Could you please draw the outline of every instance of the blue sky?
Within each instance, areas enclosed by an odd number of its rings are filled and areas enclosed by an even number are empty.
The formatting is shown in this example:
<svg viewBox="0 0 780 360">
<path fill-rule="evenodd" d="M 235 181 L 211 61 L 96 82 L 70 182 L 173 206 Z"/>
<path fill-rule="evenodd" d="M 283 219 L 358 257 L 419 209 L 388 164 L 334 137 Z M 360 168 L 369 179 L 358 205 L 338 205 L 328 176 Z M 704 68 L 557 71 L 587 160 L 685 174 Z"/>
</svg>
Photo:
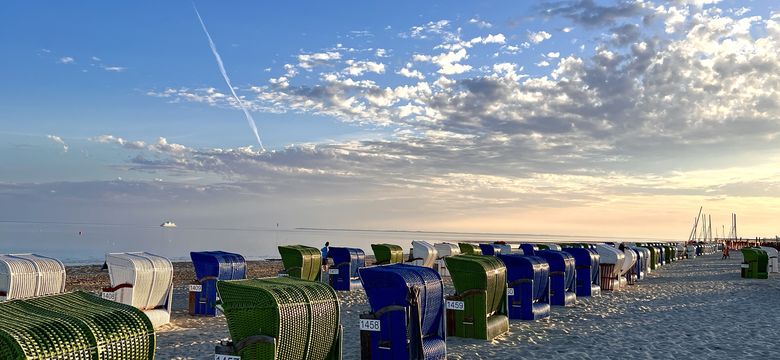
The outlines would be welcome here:
<svg viewBox="0 0 780 360">
<path fill-rule="evenodd" d="M 27 213 L 6 212 L 5 216 L 45 220 L 117 215 L 104 209 L 117 209 L 149 222 L 142 210 L 158 201 L 176 219 L 209 219 L 216 224 L 254 219 L 259 214 L 270 214 L 298 225 L 480 231 L 526 231 L 648 236 L 676 234 L 701 202 L 727 215 L 735 209 L 755 212 L 755 232 L 772 234 L 772 225 L 760 220 L 776 206 L 778 150 L 777 56 L 778 6 L 769 1 L 578 1 L 544 2 L 321 2 L 273 4 L 253 2 L 196 2 L 238 94 L 251 109 L 267 151 L 261 152 L 237 103 L 231 99 L 190 1 L 116 3 L 95 1 L 73 2 L 4 1 L 0 6 L 0 39 L 4 45 L 0 74 L 0 200 L 29 209 Z M 76 214 L 63 210 L 75 198 L 80 208 L 102 208 L 98 214 Z M 648 218 L 670 225 L 671 230 L 648 229 L 641 223 Z M 627 213 L 643 213 L 612 229 L 607 226 Z M 199 201 L 216 209 L 192 210 Z"/>
</svg>

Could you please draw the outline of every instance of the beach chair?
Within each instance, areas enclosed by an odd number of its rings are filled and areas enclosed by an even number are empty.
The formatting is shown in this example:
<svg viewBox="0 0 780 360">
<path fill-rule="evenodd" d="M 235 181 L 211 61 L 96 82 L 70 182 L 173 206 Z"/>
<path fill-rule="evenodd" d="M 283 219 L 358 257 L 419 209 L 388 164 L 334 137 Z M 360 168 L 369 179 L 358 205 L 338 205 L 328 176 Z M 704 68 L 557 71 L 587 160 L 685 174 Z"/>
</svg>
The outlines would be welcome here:
<svg viewBox="0 0 780 360">
<path fill-rule="evenodd" d="M 478 245 L 470 243 L 458 243 L 458 245 L 460 249 L 460 253 L 464 255 L 480 255 L 482 254 L 481 249 Z"/>
<path fill-rule="evenodd" d="M 243 360 L 310 359 L 308 360 L 341 359 L 342 337 L 342 329 L 340 325 L 340 310 L 338 298 L 334 290 L 324 283 L 291 277 L 277 277 L 273 278 L 226 281 L 218 281 L 217 286 L 232 342 L 225 343 L 215 348 L 215 354 L 239 356 Z"/>
<path fill-rule="evenodd" d="M 394 244 L 372 244 L 371 246 L 374 253 L 375 259 L 374 265 L 382 265 L 398 263 L 402 263 L 404 258 L 403 252 L 403 248 L 401 246 Z"/>
<path fill-rule="evenodd" d="M 64 292 L 66 275 L 64 265 L 56 259 L 34 254 L 12 254 L 10 255 L 0 255 L 0 301 L 58 294 Z"/>
<path fill-rule="evenodd" d="M 494 243 L 495 247 L 496 246 L 501 250 L 501 254 L 510 254 L 514 253 L 514 250 L 510 244 L 504 243 Z"/>
<path fill-rule="evenodd" d="M 483 255 L 486 255 L 495 256 L 502 253 L 502 248 L 497 244 L 479 244 L 479 246 Z"/>
<path fill-rule="evenodd" d="M 139 310 L 130 306 L 102 299 L 94 295 L 81 291 L 70 293 L 44 296 L 21 300 L 10 300 L 0 304 L 0 359 L 131 359 L 135 360 L 154 359 L 156 342 L 154 328 L 149 319 Z"/>
<path fill-rule="evenodd" d="M 600 263 L 600 256 L 595 250 L 582 247 L 567 247 L 562 250 L 572 255 L 575 261 L 576 277 L 575 292 L 578 297 L 599 296 L 601 288 Z"/>
<path fill-rule="evenodd" d="M 504 263 L 507 269 L 508 315 L 510 319 L 535 320 L 550 317 L 550 266 L 543 258 L 535 256 L 525 256 L 517 254 L 501 254 L 497 257 Z"/>
<path fill-rule="evenodd" d="M 189 295 L 189 315 L 216 316 L 217 293 L 216 284 L 217 280 L 234 280 L 245 279 L 247 270 L 246 262 L 243 256 L 238 254 L 220 251 L 207 251 L 203 252 L 191 252 L 190 255 L 194 267 L 197 280 L 190 288 Z"/>
<path fill-rule="evenodd" d="M 363 359 L 446 359 L 446 350 L 444 320 L 444 293 L 442 279 L 432 268 L 403 264 L 367 267 L 359 270 L 361 278 L 372 312 L 360 315 L 361 329 L 361 354 Z"/>
<path fill-rule="evenodd" d="M 620 289 L 620 277 L 625 259 L 624 253 L 609 245 L 599 244 L 595 246 L 600 258 L 601 288 L 602 291 L 615 291 Z"/>
<path fill-rule="evenodd" d="M 632 250 L 628 247 L 624 245 L 623 253 L 624 257 L 624 261 L 620 273 L 620 279 L 621 288 L 628 284 L 635 284 L 636 278 L 636 274 L 635 269 L 638 258 L 637 253 Z"/>
<path fill-rule="evenodd" d="M 411 263 L 418 266 L 428 267 L 433 268 L 434 265 L 437 258 L 437 251 L 433 245 L 425 241 L 412 241 L 413 248 L 412 249 Z"/>
<path fill-rule="evenodd" d="M 340 291 L 350 291 L 361 286 L 358 269 L 365 266 L 365 254 L 363 250 L 355 248 L 337 247 L 330 247 L 328 254 L 329 258 L 333 259 L 334 265 L 329 268 L 329 282 L 333 289 Z"/>
<path fill-rule="evenodd" d="M 444 258 L 449 256 L 453 256 L 460 255 L 460 248 L 458 245 L 449 243 L 437 243 L 433 245 L 437 251 L 437 258 L 436 262 L 437 266 L 437 270 L 442 277 L 449 277 L 450 275 L 445 263 Z"/>
<path fill-rule="evenodd" d="M 650 267 L 649 260 L 650 262 L 651 253 L 649 249 L 632 245 L 628 247 L 637 252 L 636 275 L 637 280 L 643 280 L 650 272 Z"/>
<path fill-rule="evenodd" d="M 280 276 L 288 275 L 287 276 L 299 278 L 310 281 L 317 281 L 321 279 L 322 259 L 322 251 L 313 247 L 301 245 L 286 245 L 284 246 L 278 246 L 278 250 L 281 256 L 284 269 Z"/>
<path fill-rule="evenodd" d="M 662 245 L 664 252 L 664 256 L 665 264 L 670 264 L 675 261 L 674 254 L 674 248 L 668 245 L 669 244 L 665 244 L 663 245 Z"/>
<path fill-rule="evenodd" d="M 768 254 L 760 248 L 752 247 L 745 247 L 741 249 L 744 258 L 741 267 L 741 277 L 745 278 L 760 279 L 768 279 Z"/>
<path fill-rule="evenodd" d="M 524 243 L 519 246 L 525 256 L 534 256 L 535 252 L 539 250 L 539 247 L 535 244 Z"/>
<path fill-rule="evenodd" d="M 550 289 L 550 304 L 556 306 L 572 306 L 576 305 L 576 266 L 574 257 L 570 254 L 562 251 L 550 250 L 541 250 L 536 252 L 536 256 L 543 258 L 549 265 Z"/>
<path fill-rule="evenodd" d="M 766 252 L 768 257 L 768 262 L 767 273 L 775 273 L 780 272 L 780 268 L 778 266 L 778 250 L 773 247 L 769 247 L 763 246 L 759 247 Z"/>
<path fill-rule="evenodd" d="M 459 337 L 489 340 L 503 334 L 508 331 L 508 325 L 506 295 L 507 281 L 506 266 L 497 258 L 492 256 L 476 255 L 459 255 L 445 258 L 452 278 L 456 293 L 447 297 L 447 335 Z"/>
<path fill-rule="evenodd" d="M 692 259 L 696 258 L 696 246 L 694 245 L 687 245 L 686 248 L 686 256 L 688 259 Z"/>
<path fill-rule="evenodd" d="M 136 307 L 149 317 L 152 324 L 156 327 L 169 323 L 172 304 L 173 266 L 170 260 L 164 257 L 144 252 L 131 252 L 129 253 L 110 253 L 106 255 L 106 263 L 108 268 L 111 286 L 103 289 L 103 297 L 121 303 Z"/>
</svg>

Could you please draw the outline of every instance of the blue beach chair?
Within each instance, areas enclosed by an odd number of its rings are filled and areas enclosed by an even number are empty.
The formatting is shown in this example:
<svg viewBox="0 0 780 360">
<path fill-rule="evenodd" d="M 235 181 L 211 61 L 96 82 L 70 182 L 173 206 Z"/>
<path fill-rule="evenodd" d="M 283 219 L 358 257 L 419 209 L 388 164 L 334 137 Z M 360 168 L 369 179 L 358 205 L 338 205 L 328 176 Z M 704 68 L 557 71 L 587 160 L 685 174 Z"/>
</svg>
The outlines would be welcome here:
<svg viewBox="0 0 780 360">
<path fill-rule="evenodd" d="M 528 256 L 533 256 L 535 255 L 535 251 L 539 251 L 539 247 L 535 244 L 523 243 L 524 244 L 520 244 L 520 248 L 523 252 L 523 255 Z"/>
<path fill-rule="evenodd" d="M 361 280 L 370 304 L 371 312 L 360 316 L 361 322 L 379 320 L 379 326 L 361 326 L 361 351 L 363 359 L 446 359 L 446 350 L 444 320 L 444 293 L 442 279 L 432 268 L 403 264 L 367 267 L 359 269 Z"/>
<path fill-rule="evenodd" d="M 478 244 L 481 249 L 483 255 L 488 255 L 495 256 L 502 253 L 502 248 L 500 245 L 496 244 Z"/>
<path fill-rule="evenodd" d="M 220 251 L 207 251 L 203 252 L 191 252 L 190 254 L 197 278 L 201 288 L 201 292 L 193 291 L 190 292 L 190 315 L 215 316 L 216 312 L 217 292 L 216 284 L 217 280 L 236 280 L 245 279 L 247 269 L 245 260 L 243 256 L 238 254 Z"/>
<path fill-rule="evenodd" d="M 576 273 L 575 290 L 577 296 L 587 297 L 588 296 L 599 296 L 601 292 L 600 261 L 600 255 L 594 250 L 589 248 L 567 247 L 562 250 L 574 256 Z"/>
<path fill-rule="evenodd" d="M 509 319 L 534 320 L 550 317 L 550 307 L 549 266 L 543 258 L 534 256 L 525 256 L 517 254 L 501 254 L 497 257 L 506 265 L 507 271 L 509 310 Z"/>
<path fill-rule="evenodd" d="M 536 256 L 542 257 L 548 262 L 550 269 L 550 304 L 557 306 L 574 306 L 576 303 L 576 267 L 574 257 L 570 254 L 562 251 L 550 250 L 541 250 L 536 252 Z"/>
<path fill-rule="evenodd" d="M 334 265 L 330 267 L 329 274 L 330 284 L 335 290 L 342 291 L 350 291 L 361 286 L 358 269 L 365 267 L 365 254 L 363 250 L 355 248 L 337 247 L 330 247 L 328 253 L 328 257 L 333 259 Z"/>
</svg>

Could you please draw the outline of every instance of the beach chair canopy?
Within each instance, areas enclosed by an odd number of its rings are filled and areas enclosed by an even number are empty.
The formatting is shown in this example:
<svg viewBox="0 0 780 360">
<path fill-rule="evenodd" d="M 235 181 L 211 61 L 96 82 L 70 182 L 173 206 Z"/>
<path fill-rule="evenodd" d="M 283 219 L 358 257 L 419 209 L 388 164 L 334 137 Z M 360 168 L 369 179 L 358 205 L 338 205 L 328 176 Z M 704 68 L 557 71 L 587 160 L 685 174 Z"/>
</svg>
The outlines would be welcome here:
<svg viewBox="0 0 780 360">
<path fill-rule="evenodd" d="M 432 268 L 403 264 L 368 267 L 360 269 L 361 278 L 372 312 L 381 322 L 381 333 L 373 345 L 372 354 L 379 351 L 379 342 L 387 342 L 391 348 L 388 354 L 382 358 L 402 358 L 406 355 L 410 358 L 446 358 L 446 349 L 443 323 L 444 313 L 444 290 L 441 278 Z M 404 311 L 396 311 L 400 306 Z M 416 356 L 408 356 L 410 353 Z"/>
<path fill-rule="evenodd" d="M 460 253 L 466 255 L 480 255 L 482 254 L 481 249 L 477 244 L 467 243 L 458 243 L 458 245 L 460 249 Z"/>
<path fill-rule="evenodd" d="M 610 245 L 599 244 L 595 246 L 600 258 L 600 264 L 612 264 L 616 265 L 617 271 L 621 271 L 625 260 L 625 254 L 616 248 Z"/>
<path fill-rule="evenodd" d="M 533 256 L 535 255 L 535 251 L 539 251 L 539 247 L 535 244 L 523 243 L 524 244 L 520 244 L 520 249 L 522 249 L 524 255 L 529 256 Z"/>
<path fill-rule="evenodd" d="M 18 299 L 62 293 L 65 288 L 66 273 L 64 265 L 56 259 L 34 254 L 14 254 L 10 255 L 0 255 L 0 299 Z"/>
<path fill-rule="evenodd" d="M 450 243 L 437 243 L 433 246 L 437 250 L 438 258 L 443 258 L 447 256 L 451 256 L 460 255 L 460 248 L 458 245 Z"/>
<path fill-rule="evenodd" d="M 325 284 L 291 277 L 227 281 L 219 281 L 217 285 L 229 331 L 234 344 L 236 354 L 244 360 L 261 359 L 340 359 L 340 312 L 338 299 L 334 290 Z"/>
<path fill-rule="evenodd" d="M 404 259 L 403 249 L 401 246 L 394 244 L 386 244 L 372 244 L 371 246 L 375 257 L 376 265 L 384 264 L 388 264 L 401 263 Z"/>
<path fill-rule="evenodd" d="M 481 250 L 483 255 L 489 255 L 494 256 L 502 253 L 502 248 L 497 244 L 479 244 L 479 246 Z"/>
<path fill-rule="evenodd" d="M 214 278 L 217 280 L 236 280 L 246 278 L 246 273 L 247 269 L 246 262 L 243 256 L 239 254 L 220 251 L 205 251 L 203 252 L 191 252 L 190 254 L 195 270 L 196 276 L 200 282 L 207 278 Z"/>
<path fill-rule="evenodd" d="M 173 281 L 173 266 L 170 260 L 164 257 L 144 252 L 133 252 L 131 253 L 111 253 L 106 255 L 106 263 L 108 267 L 111 284 L 113 288 L 119 287 L 116 298 L 118 302 L 130 305 L 143 310 L 155 309 L 166 304 Z"/>
<path fill-rule="evenodd" d="M 434 263 L 437 258 L 437 251 L 433 245 L 425 241 L 412 241 L 412 245 L 413 247 L 412 252 L 413 252 L 412 256 L 416 265 L 427 267 L 433 267 Z"/>
<path fill-rule="evenodd" d="M 141 311 L 133 307 L 106 300 L 85 292 L 76 292 L 64 294 L 45 296 L 24 300 L 12 300 L 0 304 L 0 359 L 154 359 L 156 343 L 153 325 Z"/>
<path fill-rule="evenodd" d="M 283 246 L 278 246 L 278 250 L 282 258 L 283 265 L 288 276 L 300 278 L 311 281 L 319 279 L 321 270 L 322 260 L 322 251 L 313 247 L 301 245 L 285 245 Z"/>
</svg>

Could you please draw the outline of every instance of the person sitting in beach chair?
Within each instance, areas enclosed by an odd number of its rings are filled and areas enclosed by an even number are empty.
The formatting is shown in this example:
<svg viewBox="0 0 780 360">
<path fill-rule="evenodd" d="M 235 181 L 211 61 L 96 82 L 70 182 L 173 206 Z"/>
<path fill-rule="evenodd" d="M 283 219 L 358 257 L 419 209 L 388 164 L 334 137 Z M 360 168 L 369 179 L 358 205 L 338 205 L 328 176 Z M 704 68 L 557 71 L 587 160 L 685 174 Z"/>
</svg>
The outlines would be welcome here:
<svg viewBox="0 0 780 360">
<path fill-rule="evenodd" d="M 359 270 L 372 312 L 360 315 L 361 331 L 361 351 L 363 359 L 446 359 L 446 346 L 445 342 L 443 284 L 440 276 L 431 268 L 401 264 L 367 267 Z"/>
</svg>

